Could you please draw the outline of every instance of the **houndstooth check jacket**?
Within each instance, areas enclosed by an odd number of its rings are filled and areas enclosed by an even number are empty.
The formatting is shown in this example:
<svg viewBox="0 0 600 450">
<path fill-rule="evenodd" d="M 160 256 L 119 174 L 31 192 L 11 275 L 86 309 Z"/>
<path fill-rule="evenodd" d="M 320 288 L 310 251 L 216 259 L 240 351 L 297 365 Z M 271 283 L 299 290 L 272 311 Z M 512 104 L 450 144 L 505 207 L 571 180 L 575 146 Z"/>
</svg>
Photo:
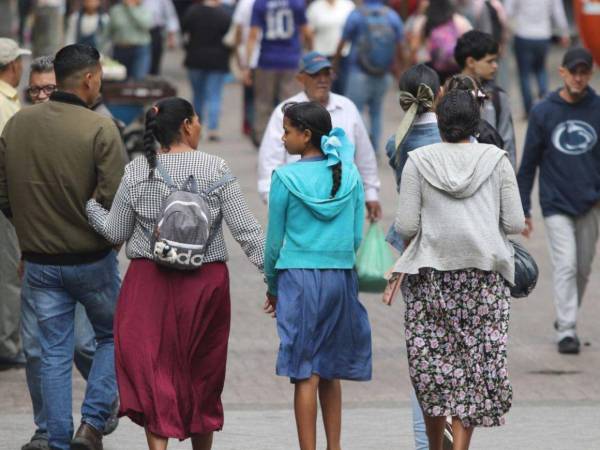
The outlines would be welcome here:
<svg viewBox="0 0 600 450">
<path fill-rule="evenodd" d="M 124 175 L 110 211 L 105 210 L 99 203 L 92 199 L 87 202 L 86 209 L 91 226 L 111 243 L 118 244 L 127 241 L 126 250 L 129 259 L 139 258 L 153 259 L 148 236 L 154 231 L 163 200 L 169 195 L 169 188 L 156 169 L 153 178 L 149 177 L 149 166 L 145 157 L 138 157 L 126 166 Z M 260 225 L 248 207 L 237 180 L 233 180 L 212 192 L 208 198 L 208 204 L 214 221 L 221 217 L 252 263 L 262 271 L 264 260 L 264 236 Z M 226 162 L 222 158 L 198 151 L 168 154 L 159 154 L 158 157 L 176 185 L 181 186 L 190 175 L 194 175 L 202 192 L 230 172 Z M 214 237 L 206 253 L 204 262 L 228 261 L 228 255 L 221 224 L 216 228 Z"/>
</svg>

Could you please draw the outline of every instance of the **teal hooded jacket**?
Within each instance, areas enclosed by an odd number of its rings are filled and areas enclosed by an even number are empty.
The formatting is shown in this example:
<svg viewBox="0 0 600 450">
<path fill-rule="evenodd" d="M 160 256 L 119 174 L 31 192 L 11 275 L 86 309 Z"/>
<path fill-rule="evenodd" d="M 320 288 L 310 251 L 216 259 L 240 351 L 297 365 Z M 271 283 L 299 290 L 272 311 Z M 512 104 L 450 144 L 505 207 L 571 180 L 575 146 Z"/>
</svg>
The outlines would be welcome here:
<svg viewBox="0 0 600 450">
<path fill-rule="evenodd" d="M 306 158 L 279 168 L 273 172 L 269 201 L 269 218 L 265 254 L 265 264 L 264 269 L 270 295 L 277 295 L 277 271 L 285 269 L 353 269 L 355 261 L 355 255 L 362 238 L 364 218 L 364 192 L 361 178 L 352 160 L 351 154 L 342 159 L 342 174 L 340 187 L 334 198 L 331 198 L 333 180 L 331 168 L 326 157 Z"/>
</svg>

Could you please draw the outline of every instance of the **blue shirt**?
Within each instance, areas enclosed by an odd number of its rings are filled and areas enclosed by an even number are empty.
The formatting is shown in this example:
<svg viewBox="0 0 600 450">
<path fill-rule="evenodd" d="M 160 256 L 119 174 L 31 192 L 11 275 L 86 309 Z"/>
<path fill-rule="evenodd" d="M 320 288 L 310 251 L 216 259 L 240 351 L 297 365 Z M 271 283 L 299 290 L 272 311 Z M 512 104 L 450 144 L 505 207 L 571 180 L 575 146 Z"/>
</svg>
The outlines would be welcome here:
<svg viewBox="0 0 600 450">
<path fill-rule="evenodd" d="M 523 155 L 517 178 L 525 215 L 530 216 L 531 202 L 530 198 L 537 169 L 539 168 L 539 192 L 541 208 L 545 217 L 557 214 L 562 214 L 576 217 L 585 214 L 600 201 L 600 97 L 589 87 L 588 94 L 579 102 L 574 104 L 564 101 L 556 91 L 534 106 L 530 114 Z"/>
<path fill-rule="evenodd" d="M 307 23 L 304 0 L 256 0 L 252 11 L 251 26 L 262 28 L 262 37 L 258 67 L 264 69 L 297 70 L 302 52 L 299 29 Z"/>
<path fill-rule="evenodd" d="M 345 24 L 341 38 L 345 41 L 351 42 L 352 46 L 348 59 L 349 67 L 352 69 L 358 67 L 358 44 L 362 35 L 366 30 L 366 19 L 364 14 L 361 10 L 364 8 L 371 9 L 376 9 L 385 8 L 387 13 L 388 19 L 391 26 L 394 30 L 396 37 L 396 43 L 398 44 L 402 42 L 404 34 L 402 20 L 396 12 L 390 8 L 385 6 L 382 2 L 375 0 L 368 0 L 361 6 L 356 8 L 349 16 Z"/>
</svg>

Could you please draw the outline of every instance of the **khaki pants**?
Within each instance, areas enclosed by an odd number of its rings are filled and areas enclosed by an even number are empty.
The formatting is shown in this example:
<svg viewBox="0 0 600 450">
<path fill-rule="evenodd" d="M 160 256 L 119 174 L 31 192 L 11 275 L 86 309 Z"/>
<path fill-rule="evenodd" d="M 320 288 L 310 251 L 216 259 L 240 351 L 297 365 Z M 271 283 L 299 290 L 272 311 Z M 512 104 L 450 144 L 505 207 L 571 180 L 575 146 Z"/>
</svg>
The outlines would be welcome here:
<svg viewBox="0 0 600 450">
<path fill-rule="evenodd" d="M 557 318 L 556 322 L 559 341 L 565 337 L 573 337 L 576 333 L 577 314 L 583 298 L 590 274 L 598 240 L 600 221 L 600 207 L 596 206 L 582 216 L 574 217 L 563 215 L 553 215 L 545 218 L 545 224 L 550 251 L 553 273 L 554 298 Z"/>
<path fill-rule="evenodd" d="M 21 347 L 19 335 L 20 319 L 20 281 L 18 277 L 17 271 L 20 258 L 20 252 L 17 238 L 15 230 L 4 214 L 0 213 L 0 357 L 11 359 L 17 356 L 21 352 Z"/>
<path fill-rule="evenodd" d="M 254 90 L 255 94 L 254 103 L 255 107 L 254 126 L 255 137 L 260 141 L 262 138 L 273 110 L 277 103 L 281 102 L 291 97 L 299 92 L 301 88 L 300 84 L 295 80 L 296 70 L 276 70 L 256 69 L 254 76 Z"/>
</svg>

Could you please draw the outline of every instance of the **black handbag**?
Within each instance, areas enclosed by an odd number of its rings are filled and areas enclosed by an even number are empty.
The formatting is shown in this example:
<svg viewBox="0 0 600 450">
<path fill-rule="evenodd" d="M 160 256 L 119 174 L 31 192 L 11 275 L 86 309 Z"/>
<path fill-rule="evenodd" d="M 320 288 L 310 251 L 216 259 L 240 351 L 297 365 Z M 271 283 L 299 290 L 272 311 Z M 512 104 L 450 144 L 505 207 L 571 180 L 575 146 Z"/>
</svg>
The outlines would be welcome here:
<svg viewBox="0 0 600 450">
<path fill-rule="evenodd" d="M 539 274 L 539 270 L 536 262 L 529 252 L 525 248 L 522 244 L 511 240 L 514 250 L 515 274 L 514 285 L 510 287 L 511 296 L 517 298 L 523 298 L 528 296 L 536 286 Z"/>
</svg>

